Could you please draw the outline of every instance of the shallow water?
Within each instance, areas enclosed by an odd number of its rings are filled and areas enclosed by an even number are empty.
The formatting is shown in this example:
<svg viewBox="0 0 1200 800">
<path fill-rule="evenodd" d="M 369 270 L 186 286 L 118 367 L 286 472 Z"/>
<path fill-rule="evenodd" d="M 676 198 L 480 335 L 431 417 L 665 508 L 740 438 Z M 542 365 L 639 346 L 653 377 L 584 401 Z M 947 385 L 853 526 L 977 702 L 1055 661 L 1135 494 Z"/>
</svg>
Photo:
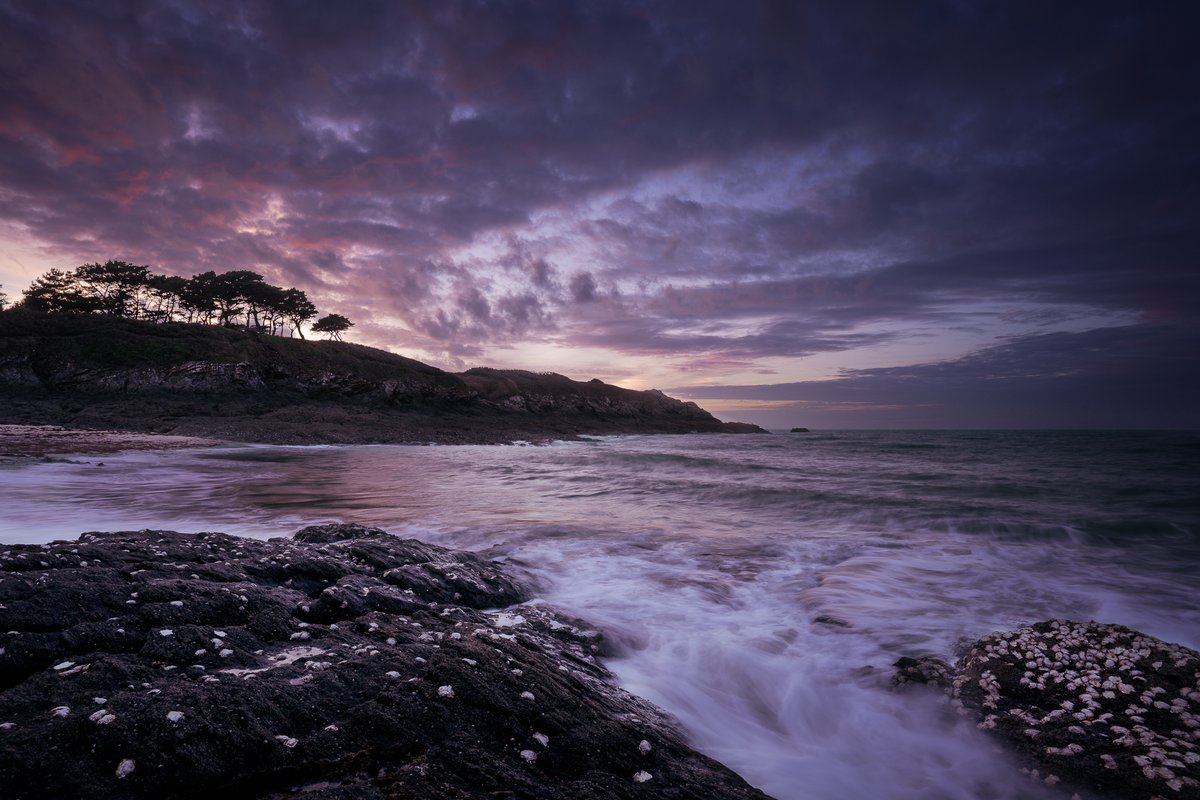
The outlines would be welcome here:
<svg viewBox="0 0 1200 800">
<path fill-rule="evenodd" d="M 777 798 L 1014 798 L 1038 796 L 982 734 L 951 717 L 933 695 L 887 693 L 890 664 L 901 655 L 952 655 L 959 641 L 1055 615 L 1123 623 L 1168 640 L 1200 648 L 1200 435 L 1190 433 L 962 432 L 938 431 L 617 438 L 544 447 L 259 447 L 132 453 L 0 468 L 0 542 L 40 542 L 88 531 L 156 527 L 276 537 L 317 521 L 356 521 L 507 560 L 539 584 L 541 598 L 607 629 L 625 648 L 610 664 L 624 685 L 676 714 L 698 746 Z"/>
</svg>

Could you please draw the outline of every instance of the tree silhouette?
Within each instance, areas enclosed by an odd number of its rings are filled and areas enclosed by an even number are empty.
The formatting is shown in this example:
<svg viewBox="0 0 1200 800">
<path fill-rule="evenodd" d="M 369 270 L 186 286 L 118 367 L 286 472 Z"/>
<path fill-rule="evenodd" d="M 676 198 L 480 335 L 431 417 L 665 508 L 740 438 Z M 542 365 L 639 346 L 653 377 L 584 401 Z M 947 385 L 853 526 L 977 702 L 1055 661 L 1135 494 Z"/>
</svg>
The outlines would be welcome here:
<svg viewBox="0 0 1200 800">
<path fill-rule="evenodd" d="M 138 318 L 142 310 L 144 290 L 148 287 L 150 273 L 148 267 L 131 264 L 123 261 L 110 260 L 102 264 L 98 263 L 86 264 L 75 269 L 74 277 L 82 293 L 92 299 L 95 311 L 121 316 Z"/>
<path fill-rule="evenodd" d="M 144 312 L 144 317 L 153 320 L 163 322 L 172 320 L 179 311 L 185 307 L 183 299 L 188 280 L 177 276 L 151 275 L 148 280 L 147 296 L 155 304 L 154 308 L 147 308 Z"/>
<path fill-rule="evenodd" d="M 175 321 L 232 326 L 239 324 L 272 334 L 282 334 L 286 322 L 303 339 L 302 325 L 318 315 L 318 310 L 303 291 L 293 288 L 285 289 L 265 282 L 262 275 L 246 269 L 220 273 L 211 270 L 187 278 L 154 274 L 146 267 L 115 260 L 85 264 L 72 271 L 53 269 L 35 280 L 23 294 L 23 305 L 34 310 L 44 312 L 98 313 L 163 323 Z M 338 334 L 353 325 L 341 315 L 330 315 L 321 331 L 339 339 Z M 0 292 L 0 310 L 8 299 Z"/>
<path fill-rule="evenodd" d="M 314 304 L 310 302 L 306 294 L 299 289 L 291 288 L 283 290 L 279 310 L 283 317 L 291 322 L 296 333 L 303 339 L 302 324 L 317 315 L 318 311 Z"/>
<path fill-rule="evenodd" d="M 218 307 L 216 295 L 217 289 L 217 274 L 211 270 L 196 275 L 186 281 L 184 288 L 180 293 L 181 304 L 188 310 L 187 322 L 200 321 L 206 324 L 211 323 L 213 317 L 217 312 Z"/>
<path fill-rule="evenodd" d="M 85 294 L 83 289 L 73 274 L 56 269 L 50 271 L 36 279 L 30 287 L 23 294 L 24 305 L 34 310 L 46 312 L 76 312 L 89 313 L 96 310 L 97 304 L 93 299 Z"/>
<path fill-rule="evenodd" d="M 342 341 L 340 334 L 354 325 L 348 318 L 338 314 L 330 314 L 323 317 L 313 324 L 312 329 L 314 332 L 327 333 L 331 340 Z"/>
<path fill-rule="evenodd" d="M 276 333 L 282 324 L 283 317 L 281 308 L 285 289 L 263 282 L 251 286 L 246 296 L 248 306 L 247 323 L 249 327 L 258 329 L 272 334 Z"/>
<path fill-rule="evenodd" d="M 213 294 L 216 300 L 220 317 L 220 325 L 231 325 L 237 316 L 245 311 L 248 326 L 252 317 L 257 325 L 257 309 L 250 300 L 263 282 L 262 276 L 249 270 L 236 270 L 216 275 L 213 284 Z M 247 303 L 244 308 L 240 303 Z"/>
</svg>

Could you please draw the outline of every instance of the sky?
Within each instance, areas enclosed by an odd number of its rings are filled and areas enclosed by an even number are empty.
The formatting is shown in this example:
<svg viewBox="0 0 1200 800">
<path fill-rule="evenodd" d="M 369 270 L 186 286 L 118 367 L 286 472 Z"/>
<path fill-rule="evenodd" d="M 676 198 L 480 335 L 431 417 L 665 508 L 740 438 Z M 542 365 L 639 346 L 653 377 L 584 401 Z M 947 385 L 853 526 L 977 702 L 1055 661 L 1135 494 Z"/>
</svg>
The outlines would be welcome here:
<svg viewBox="0 0 1200 800">
<path fill-rule="evenodd" d="M 0 2 L 0 283 L 11 301 L 44 271 L 117 258 L 185 277 L 206 270 L 251 269 L 356 322 L 347 338 L 457 370 L 479 365 L 558 372 L 693 399 L 719 416 L 776 428 L 969 427 L 1200 428 L 1200 5 L 1186 2 L 817 2 L 553 0 L 549 2 Z"/>
</svg>

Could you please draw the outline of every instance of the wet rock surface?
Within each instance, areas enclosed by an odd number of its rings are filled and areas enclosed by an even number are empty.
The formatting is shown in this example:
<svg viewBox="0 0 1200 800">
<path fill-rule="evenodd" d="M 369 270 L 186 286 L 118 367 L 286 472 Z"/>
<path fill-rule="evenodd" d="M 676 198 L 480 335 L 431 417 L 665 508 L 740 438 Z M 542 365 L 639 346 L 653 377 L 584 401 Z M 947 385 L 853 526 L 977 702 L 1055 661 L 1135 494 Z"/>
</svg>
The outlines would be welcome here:
<svg viewBox="0 0 1200 800">
<path fill-rule="evenodd" d="M 511 605 L 529 599 L 525 589 L 490 561 L 358 526 L 318 526 L 289 539 L 255 541 L 214 533 L 188 535 L 165 531 L 83 534 L 78 541 L 0 548 L 0 782 L 7 798 L 187 798 L 213 795 L 264 798 L 765 798 L 721 765 L 689 749 L 662 711 L 614 686 L 596 656 L 603 652 L 602 637 L 584 624 L 536 604 Z"/>
<path fill-rule="evenodd" d="M 1200 799 L 1200 653 L 1179 645 L 1170 644 L 1119 625 L 1053 619 L 1009 632 L 991 634 L 974 643 L 957 665 L 950 693 L 964 713 L 978 717 L 980 727 L 1008 741 L 1029 764 L 1024 771 L 1036 780 L 1092 796 L 1133 800 L 1143 798 Z"/>
<path fill-rule="evenodd" d="M 924 685 L 933 688 L 948 688 L 951 684 L 953 673 L 952 669 L 942 660 L 929 656 L 922 656 L 917 658 L 903 657 L 894 663 L 895 671 L 892 680 L 893 687 L 900 688 L 915 685 Z"/>
</svg>

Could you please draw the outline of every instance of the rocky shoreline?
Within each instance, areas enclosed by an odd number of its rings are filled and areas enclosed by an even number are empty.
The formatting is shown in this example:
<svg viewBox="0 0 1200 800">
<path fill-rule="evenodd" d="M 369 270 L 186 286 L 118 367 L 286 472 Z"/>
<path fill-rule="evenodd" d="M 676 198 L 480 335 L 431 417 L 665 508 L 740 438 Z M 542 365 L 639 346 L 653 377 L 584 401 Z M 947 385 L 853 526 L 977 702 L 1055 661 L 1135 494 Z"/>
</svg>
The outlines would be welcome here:
<svg viewBox="0 0 1200 800">
<path fill-rule="evenodd" d="M 0 784 L 12 798 L 201 798 L 220 791 L 236 797 L 376 800 L 408 798 L 767 798 L 725 767 L 691 749 L 666 713 L 615 686 L 600 659 L 612 653 L 603 633 L 535 601 L 518 568 L 355 525 L 322 525 L 266 542 L 214 533 L 151 531 L 82 534 L 78 540 L 0 547 Z M 1025 778 L 1074 798 L 1200 799 L 1200 653 L 1117 625 L 1052 620 L 984 637 L 965 647 L 954 665 L 932 657 L 899 659 L 894 684 L 899 688 L 930 687 L 1023 760 Z"/>
<path fill-rule="evenodd" d="M 529 590 L 490 561 L 358 526 L 330 525 L 307 528 L 292 537 L 259 542 L 218 533 L 182 534 L 166 531 L 83 534 L 78 540 L 0 549 L 0 782 L 9 798 L 197 798 L 219 793 L 237 797 L 377 800 L 383 798 L 766 798 L 729 770 L 691 749 L 664 712 L 614 686 L 598 658 L 606 651 L 603 635 L 542 605 L 529 604 Z"/>
<path fill-rule="evenodd" d="M 65 455 L 94 455 L 115 453 L 128 450 L 165 450 L 217 446 L 221 441 L 204 438 L 145 433 L 99 430 L 73 429 L 47 425 L 0 425 L 0 464 L 31 459 L 42 459 Z"/>
</svg>

